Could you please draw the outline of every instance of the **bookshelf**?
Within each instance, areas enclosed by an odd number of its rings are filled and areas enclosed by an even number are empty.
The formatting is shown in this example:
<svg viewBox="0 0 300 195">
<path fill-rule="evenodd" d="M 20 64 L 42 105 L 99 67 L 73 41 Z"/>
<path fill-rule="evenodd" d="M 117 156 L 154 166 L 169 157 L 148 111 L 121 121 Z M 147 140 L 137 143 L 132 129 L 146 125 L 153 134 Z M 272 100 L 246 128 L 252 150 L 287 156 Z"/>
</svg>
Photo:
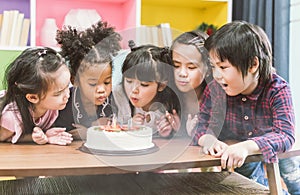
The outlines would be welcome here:
<svg viewBox="0 0 300 195">
<path fill-rule="evenodd" d="M 203 22 L 210 23 L 219 26 L 231 20 L 231 0 L 53 0 L 50 2 L 47 0 L 0 0 L 0 14 L 5 10 L 19 10 L 19 12 L 24 13 L 24 18 L 30 18 L 30 24 L 29 37 L 26 47 L 35 46 L 40 46 L 41 32 L 42 25 L 47 18 L 54 18 L 58 28 L 62 28 L 63 22 L 66 15 L 71 9 L 95 9 L 99 14 L 103 21 L 107 21 L 111 25 L 115 27 L 118 32 L 123 36 L 124 45 L 127 45 L 127 41 L 137 35 L 136 28 L 143 26 L 156 26 L 160 24 L 169 24 L 172 30 L 172 34 L 173 38 L 183 31 L 193 30 L 198 25 Z M 0 67 L 2 71 L 10 60 L 12 60 L 15 53 L 17 54 L 25 48 L 23 47 L 9 47 L 0 45 Z M 6 55 L 11 57 L 5 58 Z M 0 78 L 2 82 L 2 74 Z"/>
<path fill-rule="evenodd" d="M 111 25 L 115 26 L 117 31 L 122 31 L 142 25 L 149 25 L 151 26 L 163 23 L 169 23 L 171 27 L 180 31 L 186 31 L 194 29 L 201 23 L 204 22 L 218 26 L 220 26 L 231 20 L 231 0 L 52 0 L 51 3 L 47 0 L 0 0 L 0 14 L 5 10 L 10 10 L 14 9 L 18 10 L 24 14 L 24 18 L 30 18 L 31 22 L 30 33 L 30 38 L 27 45 L 30 46 L 40 46 L 40 30 L 46 18 L 55 18 L 58 28 L 61 28 L 63 23 L 64 18 L 70 9 L 95 9 L 99 14 L 103 20 L 108 21 Z"/>
<path fill-rule="evenodd" d="M 195 29 L 203 22 L 214 25 L 219 27 L 228 22 L 231 21 L 231 0 L 212 0 L 208 1 L 202 0 L 142 0 L 141 9 L 141 23 L 145 25 L 154 25 L 167 22 L 170 23 L 170 26 L 180 33 L 191 30 Z"/>
</svg>

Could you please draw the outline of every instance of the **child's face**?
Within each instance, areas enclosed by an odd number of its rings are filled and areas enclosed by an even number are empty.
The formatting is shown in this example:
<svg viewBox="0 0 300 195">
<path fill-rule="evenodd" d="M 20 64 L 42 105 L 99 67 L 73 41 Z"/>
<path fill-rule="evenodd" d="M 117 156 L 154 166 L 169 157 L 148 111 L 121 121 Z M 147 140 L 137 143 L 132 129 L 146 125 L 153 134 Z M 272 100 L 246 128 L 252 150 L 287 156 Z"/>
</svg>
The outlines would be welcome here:
<svg viewBox="0 0 300 195">
<path fill-rule="evenodd" d="M 172 56 L 175 67 L 174 74 L 175 79 L 175 83 L 178 89 L 183 92 L 187 92 L 197 88 L 198 87 L 199 87 L 203 80 L 205 75 L 206 71 L 204 64 L 202 62 L 200 53 L 195 46 L 191 45 L 181 44 L 177 43 L 173 50 Z"/>
<path fill-rule="evenodd" d="M 69 93 L 70 73 L 67 67 L 65 65 L 61 67 L 51 76 L 56 79 L 55 80 L 53 84 L 50 85 L 48 90 L 46 94 L 40 100 L 36 105 L 35 103 L 35 109 L 39 111 L 38 112 L 42 113 L 46 111 L 47 110 L 60 110 L 64 109 L 68 101 L 70 95 Z"/>
<path fill-rule="evenodd" d="M 96 105 L 102 105 L 108 97 L 110 94 L 112 90 L 112 70 L 111 66 L 108 62 L 107 64 L 102 64 L 93 66 L 85 69 L 83 72 L 79 73 L 79 86 L 81 94 L 81 98 L 83 102 Z"/>
<path fill-rule="evenodd" d="M 253 67 L 248 70 L 247 75 L 245 75 L 243 79 L 242 74 L 242 73 L 226 59 L 223 63 L 221 61 L 214 52 L 210 52 L 210 57 L 212 66 L 213 74 L 214 79 L 220 84 L 227 95 L 231 96 L 235 96 L 239 94 L 248 95 L 252 93 L 255 89 L 258 84 L 258 76 L 256 72 L 258 65 Z"/>
<path fill-rule="evenodd" d="M 158 89 L 158 84 L 155 82 L 143 82 L 136 79 L 124 77 L 124 86 L 126 94 L 130 101 L 134 107 L 141 108 L 145 111 L 149 111 L 149 109 L 157 93 Z"/>
</svg>

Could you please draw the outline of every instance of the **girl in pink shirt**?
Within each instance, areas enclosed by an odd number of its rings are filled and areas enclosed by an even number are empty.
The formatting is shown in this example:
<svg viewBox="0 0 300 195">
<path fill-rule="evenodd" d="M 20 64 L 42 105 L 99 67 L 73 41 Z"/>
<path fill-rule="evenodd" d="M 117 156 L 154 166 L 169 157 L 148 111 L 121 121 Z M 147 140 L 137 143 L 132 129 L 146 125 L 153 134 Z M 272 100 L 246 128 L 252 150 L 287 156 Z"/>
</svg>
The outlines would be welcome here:
<svg viewBox="0 0 300 195">
<path fill-rule="evenodd" d="M 58 115 L 58 111 L 64 108 L 69 98 L 69 91 L 70 73 L 63 59 L 54 49 L 46 48 L 29 48 L 23 51 L 7 68 L 5 78 L 7 90 L 3 91 L 1 95 L 0 118 L 0 141 L 12 142 L 12 143 L 32 141 L 38 144 L 44 144 L 48 143 L 52 144 L 65 145 L 71 143 L 72 139 L 71 134 L 67 133 L 64 128 L 51 128 Z"/>
</svg>

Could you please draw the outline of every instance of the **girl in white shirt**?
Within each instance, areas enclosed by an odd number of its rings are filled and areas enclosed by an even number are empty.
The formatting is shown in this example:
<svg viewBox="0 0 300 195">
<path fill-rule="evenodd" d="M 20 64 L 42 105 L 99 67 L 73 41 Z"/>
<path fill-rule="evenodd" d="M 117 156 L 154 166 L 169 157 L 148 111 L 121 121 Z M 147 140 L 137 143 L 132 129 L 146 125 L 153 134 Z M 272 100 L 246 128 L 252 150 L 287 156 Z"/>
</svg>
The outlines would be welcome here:
<svg viewBox="0 0 300 195">
<path fill-rule="evenodd" d="M 131 52 L 127 55 L 122 67 L 123 79 L 122 83 L 114 89 L 114 96 L 118 109 L 118 118 L 128 115 L 132 116 L 133 123 L 149 126 L 153 128 L 155 134 L 158 134 L 163 137 L 171 135 L 162 131 L 158 132 L 157 123 L 161 118 L 165 116 L 166 111 L 171 112 L 175 109 L 179 113 L 179 102 L 177 97 L 171 86 L 169 84 L 169 80 L 172 79 L 173 71 L 171 64 L 171 58 L 168 48 L 163 48 L 152 45 L 143 45 L 143 46 L 131 48 Z M 125 96 L 121 95 L 125 93 Z"/>
</svg>

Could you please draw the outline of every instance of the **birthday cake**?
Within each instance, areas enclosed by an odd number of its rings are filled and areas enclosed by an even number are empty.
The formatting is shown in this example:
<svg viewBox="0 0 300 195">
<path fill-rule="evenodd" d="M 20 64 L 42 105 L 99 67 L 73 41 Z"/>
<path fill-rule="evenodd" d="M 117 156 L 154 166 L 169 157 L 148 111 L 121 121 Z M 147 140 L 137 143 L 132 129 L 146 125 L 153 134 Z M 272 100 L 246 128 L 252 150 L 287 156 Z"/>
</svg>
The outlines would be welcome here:
<svg viewBox="0 0 300 195">
<path fill-rule="evenodd" d="M 129 128 L 117 126 L 103 125 L 104 126 L 94 126 L 87 129 L 87 136 L 86 140 L 85 147 L 92 149 L 108 151 L 129 151 L 142 150 L 154 147 L 154 145 L 152 142 L 152 128 L 145 126 L 137 126 Z"/>
</svg>

